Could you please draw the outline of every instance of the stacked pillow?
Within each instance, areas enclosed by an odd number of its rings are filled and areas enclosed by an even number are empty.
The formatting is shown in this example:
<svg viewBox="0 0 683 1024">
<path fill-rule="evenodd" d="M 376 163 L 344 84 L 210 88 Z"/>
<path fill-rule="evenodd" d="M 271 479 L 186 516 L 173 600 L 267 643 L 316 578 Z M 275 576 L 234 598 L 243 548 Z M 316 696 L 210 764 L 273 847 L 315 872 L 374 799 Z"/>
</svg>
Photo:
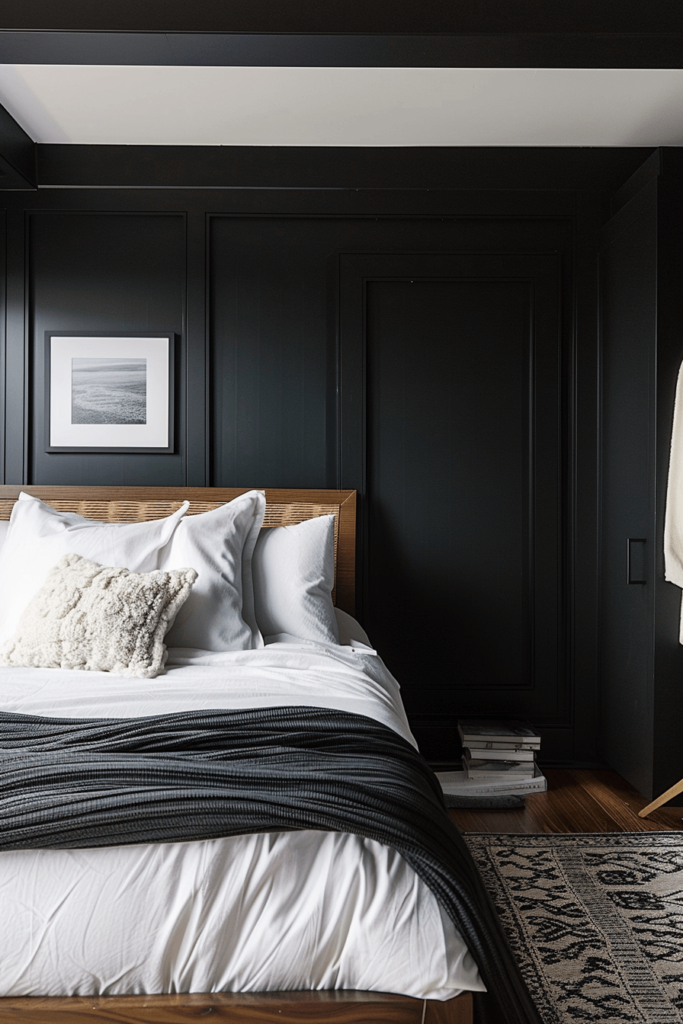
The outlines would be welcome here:
<svg viewBox="0 0 683 1024">
<path fill-rule="evenodd" d="M 270 639 L 283 634 L 308 641 L 339 644 L 339 632 L 331 595 L 334 584 L 334 514 L 308 520 L 295 525 L 262 529 L 257 541 L 253 561 L 253 575 L 256 619 L 263 636 Z"/>
<path fill-rule="evenodd" d="M 13 636 L 23 611 L 45 582 L 48 572 L 64 554 L 74 553 L 105 566 L 123 567 L 135 572 L 148 572 L 158 568 L 158 552 L 169 541 L 188 507 L 187 501 L 173 514 L 163 519 L 142 523 L 112 524 L 92 521 L 74 513 L 61 512 L 22 492 L 13 509 L 9 527 L 0 558 L 0 648 Z"/>
<path fill-rule="evenodd" d="M 171 538 L 159 554 L 159 568 L 166 571 L 190 566 L 198 571 L 198 577 L 190 597 L 179 613 L 175 623 L 167 637 L 168 646 L 217 651 L 247 650 L 263 647 L 263 640 L 255 619 L 251 563 L 257 538 L 264 518 L 266 502 L 264 492 L 252 490 L 213 510 L 183 518 L 178 524 Z"/>
<path fill-rule="evenodd" d="M 50 636 L 49 666 L 96 668 L 154 676 L 165 660 L 164 632 L 167 646 L 217 651 L 252 650 L 263 646 L 264 638 L 292 638 L 328 644 L 339 644 L 339 630 L 331 595 L 334 582 L 334 516 L 323 516 L 292 526 L 261 529 L 265 510 L 265 495 L 255 489 L 210 512 L 186 516 L 188 502 L 167 518 L 143 523 L 110 524 L 88 520 L 76 514 L 60 512 L 23 492 L 15 504 L 9 525 L 0 522 L 0 662 L 18 664 L 45 664 L 45 650 L 35 651 Z M 120 600 L 140 601 L 140 593 L 155 593 L 155 616 L 138 631 L 151 639 L 144 657 L 138 649 L 135 671 L 115 654 L 110 644 L 106 657 L 54 647 L 56 635 L 67 632 L 67 620 L 93 637 L 109 612 L 102 593 L 116 589 Z M 116 644 L 128 650 L 131 641 L 116 634 Z M 57 607 L 59 594 L 69 608 Z"/>
</svg>

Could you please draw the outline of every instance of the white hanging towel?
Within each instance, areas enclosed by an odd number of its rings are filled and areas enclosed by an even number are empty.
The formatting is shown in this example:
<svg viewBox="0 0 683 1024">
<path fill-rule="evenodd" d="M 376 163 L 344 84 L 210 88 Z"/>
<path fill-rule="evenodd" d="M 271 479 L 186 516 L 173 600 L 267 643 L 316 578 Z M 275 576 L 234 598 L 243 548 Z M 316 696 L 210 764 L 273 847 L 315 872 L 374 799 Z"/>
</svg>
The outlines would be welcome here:
<svg viewBox="0 0 683 1024">
<path fill-rule="evenodd" d="M 678 376 L 675 400 L 667 491 L 664 532 L 665 579 L 683 588 L 683 364 Z M 683 607 L 682 609 L 679 639 L 683 644 Z"/>
</svg>

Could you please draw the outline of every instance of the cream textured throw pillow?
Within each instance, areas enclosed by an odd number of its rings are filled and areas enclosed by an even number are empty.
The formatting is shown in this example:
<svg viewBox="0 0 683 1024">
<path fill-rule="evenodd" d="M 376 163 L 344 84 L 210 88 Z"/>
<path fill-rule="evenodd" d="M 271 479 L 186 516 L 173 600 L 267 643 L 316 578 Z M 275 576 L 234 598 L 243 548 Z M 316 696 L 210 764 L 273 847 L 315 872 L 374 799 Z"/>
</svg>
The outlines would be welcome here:
<svg viewBox="0 0 683 1024">
<path fill-rule="evenodd" d="M 65 554 L 49 572 L 44 584 L 31 600 L 21 616 L 14 636 L 3 645 L 0 651 L 0 664 L 18 666 L 108 671 L 119 675 L 147 678 L 155 677 L 163 669 L 167 654 L 163 639 L 188 595 L 197 576 L 195 569 L 187 568 L 164 572 L 134 573 L 124 568 L 103 566 L 75 554 Z"/>
</svg>

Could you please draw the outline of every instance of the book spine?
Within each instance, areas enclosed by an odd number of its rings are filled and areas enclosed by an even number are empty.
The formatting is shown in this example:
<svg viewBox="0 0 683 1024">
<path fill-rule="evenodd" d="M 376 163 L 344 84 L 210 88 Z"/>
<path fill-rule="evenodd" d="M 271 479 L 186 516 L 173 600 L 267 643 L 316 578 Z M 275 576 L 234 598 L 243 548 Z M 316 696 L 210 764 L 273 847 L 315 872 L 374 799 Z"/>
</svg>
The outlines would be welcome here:
<svg viewBox="0 0 683 1024">
<path fill-rule="evenodd" d="M 511 738 L 507 739 L 503 737 L 499 737 L 495 739 L 489 738 L 479 735 L 471 735 L 459 733 L 460 738 L 464 746 L 473 746 L 483 749 L 505 749 L 528 750 L 540 750 L 540 737 L 531 737 L 523 740 Z"/>
<path fill-rule="evenodd" d="M 516 783 L 511 780 L 501 784 L 487 784 L 483 782 L 473 787 L 462 785 L 447 786 L 443 791 L 449 795 L 456 796 L 492 796 L 499 795 L 503 796 L 514 795 L 522 796 L 537 792 L 545 792 L 547 788 L 547 780 L 543 777 L 536 777 L 529 780 L 521 780 Z"/>
<path fill-rule="evenodd" d="M 517 748 L 502 748 L 492 749 L 484 747 L 479 748 L 466 745 L 464 749 L 471 760 L 479 760 L 492 761 L 496 760 L 507 761 L 514 761 L 526 763 L 532 763 L 534 759 L 534 751 L 529 751 L 521 750 Z"/>
</svg>

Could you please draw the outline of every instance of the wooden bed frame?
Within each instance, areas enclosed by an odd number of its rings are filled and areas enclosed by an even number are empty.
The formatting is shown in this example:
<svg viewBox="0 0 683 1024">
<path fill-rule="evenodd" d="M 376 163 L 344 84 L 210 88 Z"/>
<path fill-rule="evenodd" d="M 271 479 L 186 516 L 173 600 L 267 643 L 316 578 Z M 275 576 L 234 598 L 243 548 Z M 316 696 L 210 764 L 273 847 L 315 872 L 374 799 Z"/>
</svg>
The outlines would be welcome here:
<svg viewBox="0 0 683 1024">
<path fill-rule="evenodd" d="M 0 998 L 0 1021 L 4 1024 L 179 1024 L 208 1017 L 237 1024 L 391 1024 L 473 1024 L 473 999 L 468 992 L 446 1002 L 371 992 L 333 991 L 302 992 L 186 994 L 142 996 Z M 190 500 L 189 514 L 197 514 L 229 501 L 250 488 L 210 488 L 39 486 L 0 485 L 0 520 L 9 520 L 14 503 L 22 490 L 63 511 L 72 511 L 93 519 L 111 522 L 147 521 L 171 514 L 184 500 Z M 264 528 L 295 523 L 330 513 L 335 514 L 335 605 L 349 613 L 354 614 L 356 491 L 350 490 L 265 489 L 267 505 Z"/>
</svg>

